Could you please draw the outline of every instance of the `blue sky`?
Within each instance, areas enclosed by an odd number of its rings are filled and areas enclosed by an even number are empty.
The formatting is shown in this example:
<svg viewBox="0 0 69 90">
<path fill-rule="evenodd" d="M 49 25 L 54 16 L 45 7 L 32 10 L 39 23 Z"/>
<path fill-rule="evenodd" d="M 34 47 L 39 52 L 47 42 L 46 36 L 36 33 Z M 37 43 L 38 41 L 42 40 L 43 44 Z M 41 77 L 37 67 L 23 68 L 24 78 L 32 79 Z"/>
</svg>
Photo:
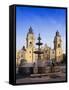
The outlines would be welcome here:
<svg viewBox="0 0 69 90">
<path fill-rule="evenodd" d="M 16 49 L 19 50 L 21 49 L 23 45 L 26 45 L 26 39 L 27 33 L 29 29 L 30 25 L 32 27 L 34 34 L 36 38 L 34 39 L 36 39 L 35 43 L 37 40 L 38 34 L 40 33 L 42 39 L 43 45 L 46 44 L 52 48 L 53 48 L 53 42 L 55 34 L 57 30 L 59 31 L 62 38 L 62 47 L 64 52 L 65 52 L 66 42 L 65 44 L 66 40 L 66 33 L 65 35 L 66 29 L 66 11 L 65 9 L 45 8 L 37 8 L 25 7 L 17 6 L 16 9 Z"/>
</svg>

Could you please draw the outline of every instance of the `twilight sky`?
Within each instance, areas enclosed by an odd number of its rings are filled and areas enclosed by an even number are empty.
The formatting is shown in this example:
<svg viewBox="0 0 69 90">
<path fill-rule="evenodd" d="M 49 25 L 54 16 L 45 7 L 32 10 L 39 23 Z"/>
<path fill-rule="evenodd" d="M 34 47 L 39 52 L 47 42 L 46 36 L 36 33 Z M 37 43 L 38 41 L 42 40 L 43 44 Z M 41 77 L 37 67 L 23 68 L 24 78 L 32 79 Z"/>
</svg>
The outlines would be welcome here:
<svg viewBox="0 0 69 90">
<path fill-rule="evenodd" d="M 66 11 L 65 9 L 49 8 L 35 8 L 27 7 L 17 6 L 16 9 L 16 49 L 19 50 L 21 49 L 23 45 L 26 45 L 26 37 L 29 27 L 31 26 L 33 30 L 35 37 L 36 41 L 34 42 L 37 42 L 37 39 L 39 32 L 42 39 L 43 45 L 46 44 L 52 48 L 53 48 L 53 42 L 55 34 L 57 30 L 59 31 L 62 38 L 62 47 L 64 52 L 65 52 L 66 42 L 66 33 L 65 35 L 66 29 Z"/>
</svg>

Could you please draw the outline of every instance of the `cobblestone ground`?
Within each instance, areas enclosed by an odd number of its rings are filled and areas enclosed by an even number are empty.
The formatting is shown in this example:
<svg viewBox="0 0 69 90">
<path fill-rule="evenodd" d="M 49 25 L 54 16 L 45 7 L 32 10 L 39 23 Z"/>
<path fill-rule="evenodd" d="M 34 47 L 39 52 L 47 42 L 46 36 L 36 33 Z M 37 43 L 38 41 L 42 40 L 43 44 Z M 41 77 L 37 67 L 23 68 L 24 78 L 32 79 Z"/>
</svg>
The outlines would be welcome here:
<svg viewBox="0 0 69 90">
<path fill-rule="evenodd" d="M 65 81 L 66 79 L 66 73 L 65 69 L 66 71 L 65 66 L 60 66 L 60 69 L 61 71 L 51 73 L 41 74 L 33 74 L 29 76 L 31 77 L 24 77 L 20 76 L 22 77 L 16 79 L 16 83 L 30 83 L 43 82 L 50 82 L 61 81 Z"/>
</svg>

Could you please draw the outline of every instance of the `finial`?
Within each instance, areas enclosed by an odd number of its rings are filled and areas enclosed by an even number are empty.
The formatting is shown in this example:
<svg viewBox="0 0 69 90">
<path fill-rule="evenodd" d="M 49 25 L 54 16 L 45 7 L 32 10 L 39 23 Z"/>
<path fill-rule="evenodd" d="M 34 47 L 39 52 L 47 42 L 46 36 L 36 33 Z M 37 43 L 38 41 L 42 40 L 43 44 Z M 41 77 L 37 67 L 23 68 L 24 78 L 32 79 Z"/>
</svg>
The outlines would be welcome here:
<svg viewBox="0 0 69 90">
<path fill-rule="evenodd" d="M 40 34 L 39 32 L 38 39 L 39 40 L 41 40 Z"/>
</svg>

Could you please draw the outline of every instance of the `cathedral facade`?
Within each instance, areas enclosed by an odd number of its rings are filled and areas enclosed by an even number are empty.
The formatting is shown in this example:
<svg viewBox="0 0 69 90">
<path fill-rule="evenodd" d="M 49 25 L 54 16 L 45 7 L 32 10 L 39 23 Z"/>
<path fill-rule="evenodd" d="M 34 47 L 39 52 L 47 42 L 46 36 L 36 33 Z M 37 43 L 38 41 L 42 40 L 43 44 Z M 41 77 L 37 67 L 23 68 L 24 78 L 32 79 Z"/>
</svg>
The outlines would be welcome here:
<svg viewBox="0 0 69 90">
<path fill-rule="evenodd" d="M 35 37 L 35 36 L 33 32 L 32 27 L 30 27 L 26 37 L 26 46 L 23 46 L 21 50 L 16 52 L 16 63 L 17 65 L 20 64 L 21 59 L 22 60 L 24 60 L 28 63 L 36 63 L 38 58 L 38 55 L 37 55 L 33 52 L 37 50 L 36 46 Z M 42 47 L 41 48 L 42 52 L 43 50 L 43 54 L 41 56 L 41 60 L 45 61 L 52 60 L 56 61 L 57 62 L 61 62 L 63 59 L 62 43 L 61 37 L 58 31 L 56 31 L 56 32 L 53 43 L 54 44 L 54 48 L 53 49 L 46 44 Z"/>
</svg>

